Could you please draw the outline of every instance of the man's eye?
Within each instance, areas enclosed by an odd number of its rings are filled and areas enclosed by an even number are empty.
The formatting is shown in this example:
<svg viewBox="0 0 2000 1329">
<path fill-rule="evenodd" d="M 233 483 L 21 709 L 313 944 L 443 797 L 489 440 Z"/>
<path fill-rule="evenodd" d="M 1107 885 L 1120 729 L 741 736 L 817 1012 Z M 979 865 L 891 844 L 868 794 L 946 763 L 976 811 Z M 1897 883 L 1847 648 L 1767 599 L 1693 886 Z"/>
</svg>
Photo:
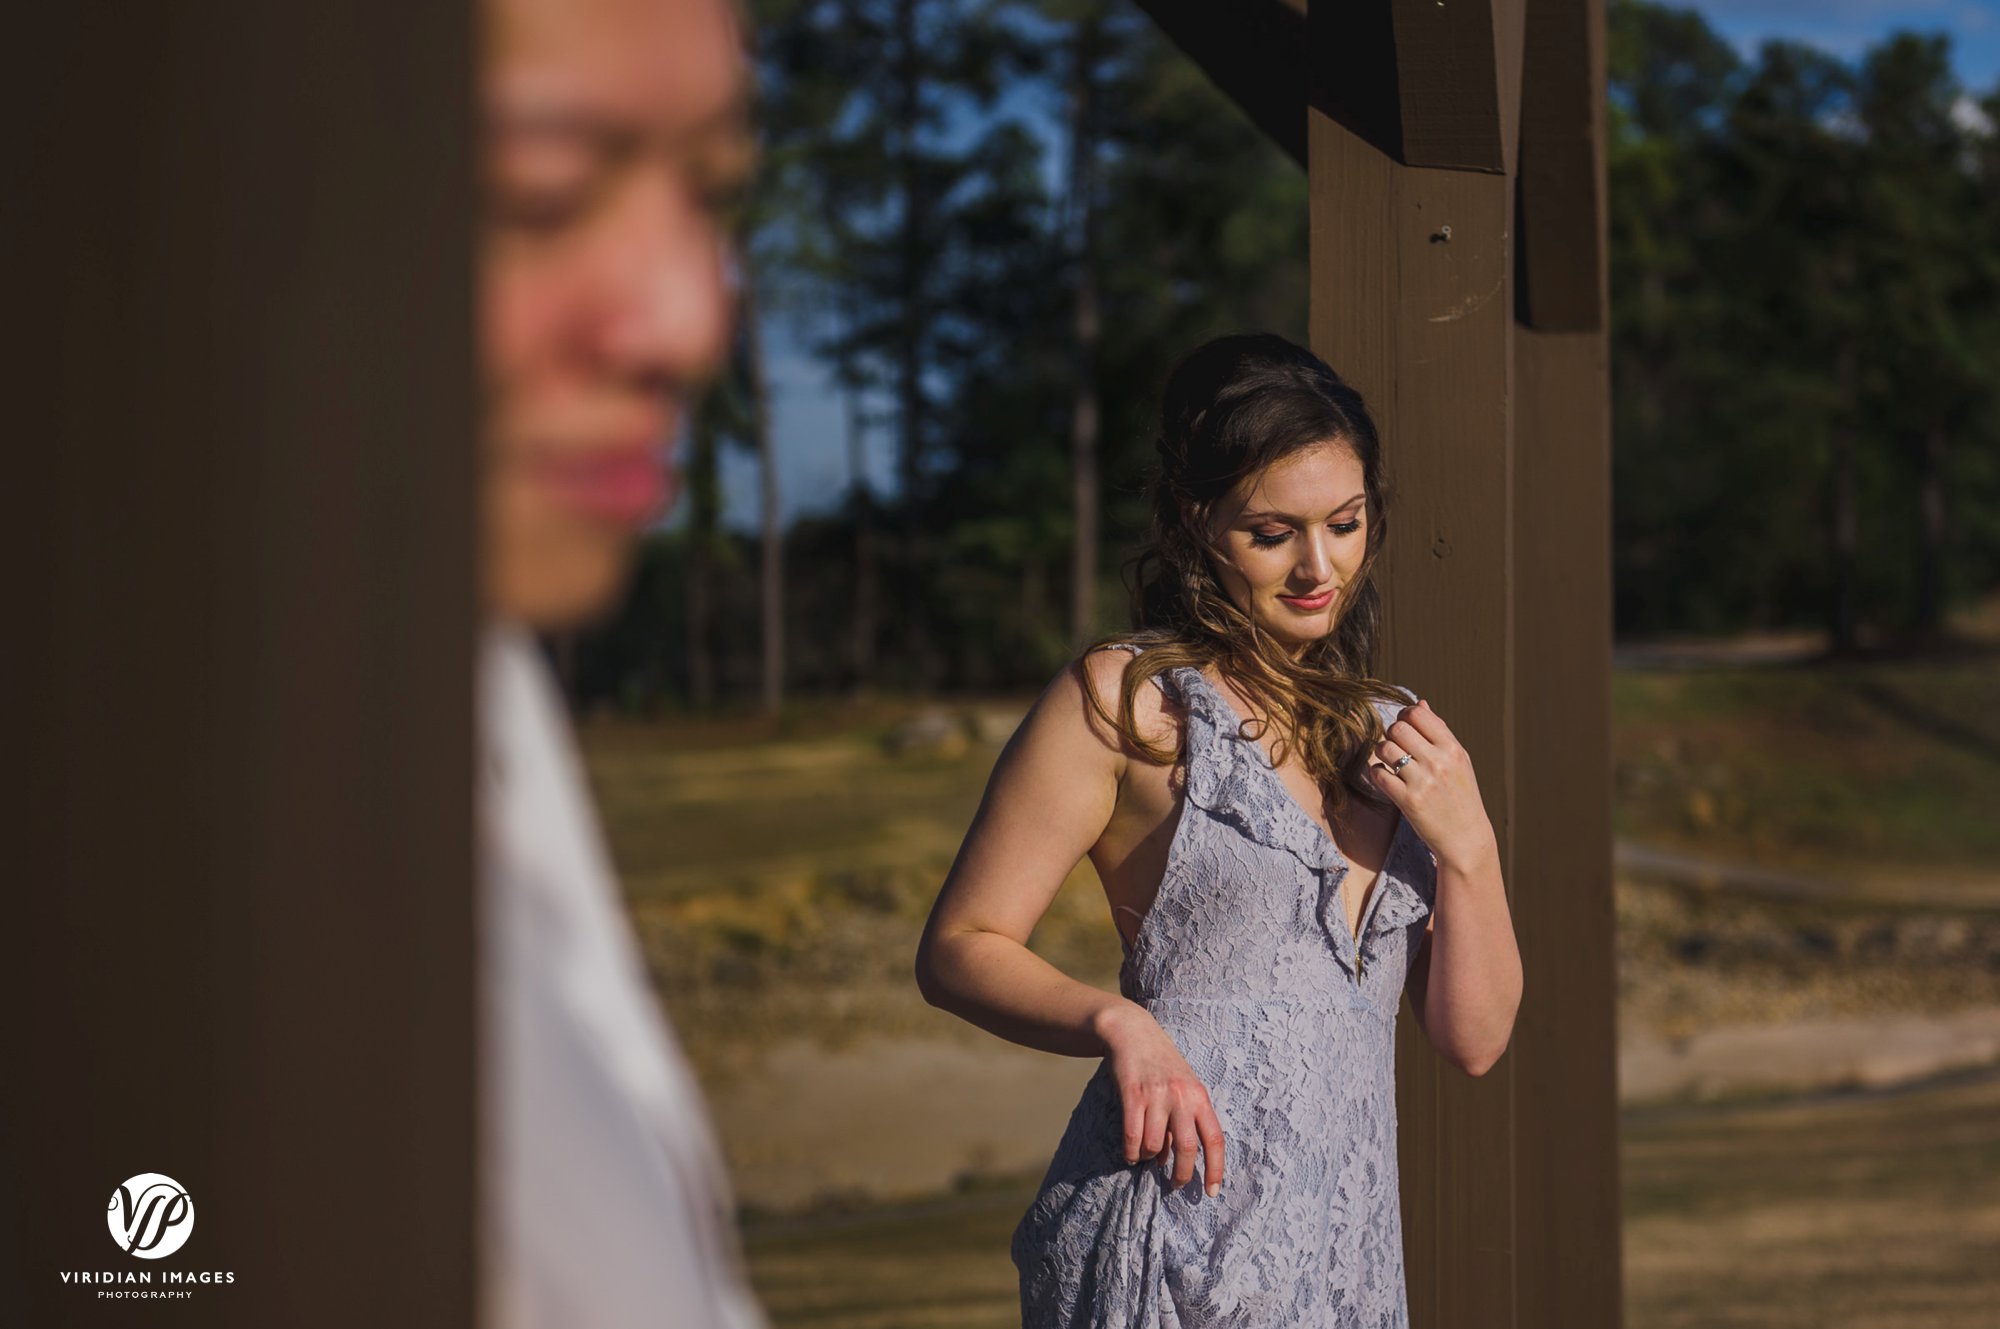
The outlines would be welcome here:
<svg viewBox="0 0 2000 1329">
<path fill-rule="evenodd" d="M 551 191 L 517 191 L 500 191 L 494 200 L 493 207 L 496 220 L 503 224 L 531 231 L 545 232 L 559 229 L 580 217 L 585 210 L 587 201 L 584 191 L 573 190 Z"/>
<path fill-rule="evenodd" d="M 527 231 L 555 231 L 582 217 L 605 184 L 609 167 L 606 151 L 587 142 L 562 134 L 517 132 L 497 135 L 486 159 L 485 184 L 491 215 L 497 223 Z"/>
<path fill-rule="evenodd" d="M 1257 532 L 1251 532 L 1251 542 L 1257 547 L 1271 547 L 1281 544 L 1291 537 L 1291 532 L 1287 530 L 1273 533 Z"/>
</svg>

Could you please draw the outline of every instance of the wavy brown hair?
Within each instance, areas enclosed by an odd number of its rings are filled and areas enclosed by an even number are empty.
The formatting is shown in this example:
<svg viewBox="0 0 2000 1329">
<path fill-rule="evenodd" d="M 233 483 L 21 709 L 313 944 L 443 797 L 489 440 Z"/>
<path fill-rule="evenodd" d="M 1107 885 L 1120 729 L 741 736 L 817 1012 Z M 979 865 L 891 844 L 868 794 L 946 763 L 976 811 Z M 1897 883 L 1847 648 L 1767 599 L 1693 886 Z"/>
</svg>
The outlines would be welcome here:
<svg viewBox="0 0 2000 1329">
<path fill-rule="evenodd" d="M 1133 631 L 1099 639 L 1084 655 L 1123 641 L 1142 647 L 1126 668 L 1116 717 L 1090 688 L 1092 708 L 1134 748 L 1163 765 L 1177 760 L 1179 751 L 1149 743 L 1139 733 L 1135 711 L 1137 691 L 1149 680 L 1175 666 L 1212 666 L 1268 720 L 1246 719 L 1240 735 L 1256 740 L 1275 721 L 1274 759 L 1281 764 L 1294 749 L 1336 813 L 1352 793 L 1375 805 L 1386 803 L 1364 775 L 1369 754 L 1384 733 L 1373 699 L 1409 702 L 1400 691 L 1368 675 L 1381 612 L 1375 573 L 1386 533 L 1389 497 L 1382 472 L 1380 439 L 1360 394 L 1313 353 L 1273 333 L 1217 337 L 1189 353 L 1170 373 L 1160 409 L 1150 540 L 1135 560 Z M 1334 629 L 1294 657 L 1233 602 L 1217 578 L 1209 532 L 1211 511 L 1233 488 L 1293 454 L 1331 441 L 1348 449 L 1360 462 L 1366 493 L 1366 552 L 1355 577 L 1340 591 Z"/>
</svg>

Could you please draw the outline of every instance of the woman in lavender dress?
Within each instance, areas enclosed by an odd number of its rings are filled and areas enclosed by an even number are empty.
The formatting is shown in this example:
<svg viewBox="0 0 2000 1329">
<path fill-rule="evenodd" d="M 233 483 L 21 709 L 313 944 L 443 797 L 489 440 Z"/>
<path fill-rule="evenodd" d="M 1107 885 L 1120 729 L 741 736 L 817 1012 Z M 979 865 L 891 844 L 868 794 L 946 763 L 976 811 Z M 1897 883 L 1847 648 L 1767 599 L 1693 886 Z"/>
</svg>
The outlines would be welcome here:
<svg viewBox="0 0 2000 1329">
<path fill-rule="evenodd" d="M 1162 406 L 1152 542 L 1142 562 L 1137 628 L 1086 652 L 1047 688 L 1003 754 L 924 932 L 916 973 L 927 1000 L 1007 1039 L 1060 1054 L 1100 1058 L 1012 1241 L 1026 1329 L 1400 1329 L 1407 1324 L 1397 1171 L 1393 1033 L 1403 995 L 1438 1053 L 1470 1075 L 1483 1074 L 1507 1047 L 1523 982 L 1494 841 L 1468 756 L 1433 709 L 1366 674 L 1380 611 L 1374 575 L 1387 517 L 1378 438 L 1360 397 L 1320 360 L 1284 339 L 1263 334 L 1217 338 L 1175 368 Z M 1071 869 L 1087 854 L 1097 871 L 1125 946 L 1118 995 L 1072 980 L 1027 949 L 1028 937 Z"/>
</svg>

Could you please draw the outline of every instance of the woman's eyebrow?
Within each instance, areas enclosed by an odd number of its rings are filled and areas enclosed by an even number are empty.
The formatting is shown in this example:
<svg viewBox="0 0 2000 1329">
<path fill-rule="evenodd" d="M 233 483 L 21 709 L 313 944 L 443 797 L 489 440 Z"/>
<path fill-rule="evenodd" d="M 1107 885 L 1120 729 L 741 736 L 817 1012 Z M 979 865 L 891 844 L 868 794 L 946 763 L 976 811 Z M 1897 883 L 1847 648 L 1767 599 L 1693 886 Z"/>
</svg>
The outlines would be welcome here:
<svg viewBox="0 0 2000 1329">
<path fill-rule="evenodd" d="M 1240 519 L 1247 520 L 1270 518 L 1297 523 L 1306 520 L 1293 514 L 1267 510 L 1242 512 Z M 1353 496 L 1329 512 L 1329 517 L 1339 514 L 1366 498 L 1366 496 L 1365 491 Z"/>
</svg>

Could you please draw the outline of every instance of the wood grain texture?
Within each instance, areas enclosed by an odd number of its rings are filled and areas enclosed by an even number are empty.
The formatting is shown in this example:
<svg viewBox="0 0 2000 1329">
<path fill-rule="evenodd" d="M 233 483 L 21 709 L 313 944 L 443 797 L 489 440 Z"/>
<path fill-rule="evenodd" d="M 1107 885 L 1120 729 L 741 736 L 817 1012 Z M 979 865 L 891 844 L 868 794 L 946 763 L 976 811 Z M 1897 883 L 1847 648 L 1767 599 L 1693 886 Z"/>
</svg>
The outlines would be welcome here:
<svg viewBox="0 0 2000 1329">
<path fill-rule="evenodd" d="M 0 1285 L 0 1321 L 30 1326 L 158 1321 L 219 1326 L 470 1325 L 474 1298 L 472 678 L 474 644 L 473 15 L 466 8 L 301 1 L 273 6 L 61 4 L 18 16 L 16 97 L 15 321 L 32 332 L 16 482 L 34 500 L 9 531 L 9 597 L 22 632 L 6 651 L 11 753 L 34 790 L 7 810 L 13 892 L 5 1124 L 0 1143 L 10 1254 Z M 105 1302 L 57 1273 L 144 1265 L 113 1247 L 103 1213 L 114 1186 L 139 1171 L 166 1172 L 190 1190 L 197 1224 L 175 1267 L 236 1274 L 179 1305 Z"/>
<path fill-rule="evenodd" d="M 1519 217 L 1520 281 L 1517 316 L 1526 325 L 1545 332 L 1595 331 L 1604 326 L 1601 310 L 1605 256 L 1602 187 L 1597 160 L 1604 128 L 1602 59 L 1595 52 L 1603 22 L 1601 7 L 1584 0 L 1537 0 L 1531 8 L 1525 48 L 1526 90 L 1520 105 L 1521 135 Z"/>
<path fill-rule="evenodd" d="M 1616 1325 L 1620 1311 L 1615 952 L 1611 859 L 1610 649 L 1611 645 L 1610 485 L 1607 357 L 1602 336 L 1590 333 L 1543 333 L 1522 329 L 1516 335 L 1517 482 L 1515 487 L 1517 668 L 1514 695 L 1516 734 L 1515 878 L 1510 895 L 1526 978 L 1510 1059 L 1517 1065 L 1516 1222 L 1521 1234 L 1518 1300 L 1521 1325 Z"/>
<path fill-rule="evenodd" d="M 1529 1128 L 1518 1134 L 1516 1221 L 1522 1233 L 1550 1235 L 1521 1243 L 1517 1308 L 1520 1325 L 1617 1326 L 1623 1312 L 1616 1057 L 1616 978 L 1611 836 L 1610 657 L 1612 638 L 1611 479 L 1604 113 L 1604 18 L 1601 6 L 1570 0 L 1536 0 L 1530 83 L 1567 84 L 1571 137 L 1547 196 L 1564 201 L 1556 219 L 1568 241 L 1555 257 L 1538 249 L 1527 266 L 1556 262 L 1560 295 L 1547 322 L 1576 331 L 1517 328 L 1515 339 L 1517 628 L 1523 654 L 1515 689 L 1518 736 L 1517 860 L 1525 872 L 1513 890 L 1526 982 L 1512 1055 L 1536 1073 L 1518 1075 L 1517 1107 Z M 1528 172 L 1537 140 L 1524 102 L 1523 194 L 1538 187 Z"/>
<path fill-rule="evenodd" d="M 1317 109 L 1309 121 L 1313 347 L 1363 391 L 1381 429 L 1393 498 L 1384 575 L 1386 638 L 1377 673 L 1429 696 L 1472 753 L 1496 831 L 1526 973 L 1523 1007 L 1510 1050 L 1485 1077 L 1470 1078 L 1443 1064 L 1411 1020 L 1399 1029 L 1399 1112 L 1412 1323 L 1421 1329 L 1617 1325 L 1620 1309 L 1609 871 L 1609 405 L 1602 331 L 1549 337 L 1516 324 L 1515 182 L 1497 108 L 1515 88 L 1531 99 L 1535 72 L 1524 43 L 1537 24 L 1585 23 L 1580 4 L 1549 17 L 1502 0 L 1451 33 L 1439 27 L 1413 46 L 1417 10 L 1394 7 L 1404 161 L 1447 159 L 1457 170 L 1410 165 Z M 1595 156 L 1558 158 L 1563 197 L 1602 200 L 1601 123 L 1587 124 Z M 1314 60 L 1336 65 L 1342 10 L 1313 23 Z M 1602 90 L 1602 58 L 1571 79 Z M 1602 295 L 1601 245 L 1584 249 L 1598 272 L 1591 293 Z M 1426 101 L 1421 90 L 1457 85 L 1456 99 Z M 1545 50 L 1575 50 L 1575 33 L 1557 33 Z M 1534 139 L 1523 128 L 1521 162 L 1529 161 Z M 1601 205 L 1582 224 L 1602 225 Z"/>
<path fill-rule="evenodd" d="M 1500 57 L 1504 0 L 1444 4 L 1434 0 L 1391 0 L 1401 131 L 1400 160 L 1407 165 L 1505 173 L 1508 159 L 1503 114 Z M 1336 34 L 1342 12 L 1337 6 L 1322 18 Z"/>
</svg>

